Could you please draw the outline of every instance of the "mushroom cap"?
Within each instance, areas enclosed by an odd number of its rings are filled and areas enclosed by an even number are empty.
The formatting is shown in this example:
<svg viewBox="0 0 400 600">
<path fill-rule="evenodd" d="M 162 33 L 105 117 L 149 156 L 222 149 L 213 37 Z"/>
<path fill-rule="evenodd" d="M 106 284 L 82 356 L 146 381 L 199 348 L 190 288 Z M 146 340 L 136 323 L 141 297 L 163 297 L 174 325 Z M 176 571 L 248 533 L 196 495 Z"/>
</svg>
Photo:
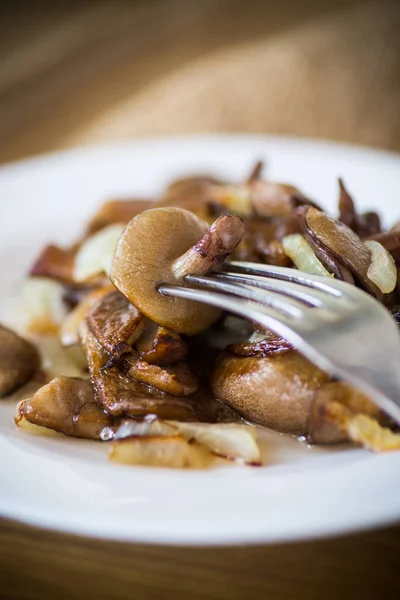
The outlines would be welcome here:
<svg viewBox="0 0 400 600">
<path fill-rule="evenodd" d="M 162 283 L 182 285 L 182 281 L 177 280 L 172 270 L 173 262 L 199 241 L 208 229 L 208 224 L 192 213 L 180 208 L 166 207 L 147 210 L 134 217 L 126 227 L 119 240 L 110 273 L 111 280 L 117 289 L 146 316 L 158 324 L 183 334 L 194 335 L 210 326 L 220 316 L 220 310 L 187 299 L 162 296 L 156 287 Z"/>
<path fill-rule="evenodd" d="M 329 376 L 323 372 L 293 349 L 283 353 L 264 358 L 251 357 L 241 358 L 225 354 L 220 360 L 212 376 L 211 387 L 215 396 L 236 410 L 245 418 L 255 423 L 286 433 L 301 435 L 307 434 L 310 410 L 315 391 L 324 383 L 329 380 Z"/>
</svg>

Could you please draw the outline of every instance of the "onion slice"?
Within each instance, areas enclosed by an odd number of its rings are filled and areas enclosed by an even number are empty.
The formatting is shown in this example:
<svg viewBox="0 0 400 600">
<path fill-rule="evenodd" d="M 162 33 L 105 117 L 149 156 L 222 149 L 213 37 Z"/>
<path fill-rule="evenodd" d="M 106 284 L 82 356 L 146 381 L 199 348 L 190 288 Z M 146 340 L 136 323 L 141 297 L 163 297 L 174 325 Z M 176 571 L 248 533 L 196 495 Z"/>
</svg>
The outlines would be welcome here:
<svg viewBox="0 0 400 600">
<path fill-rule="evenodd" d="M 19 290 L 17 299 L 10 316 L 10 324 L 12 328 L 21 333 L 26 334 L 47 334 L 56 332 L 65 315 L 66 311 L 62 298 L 63 294 L 63 286 L 59 283 L 46 277 L 30 277 L 24 280 Z"/>
<path fill-rule="evenodd" d="M 299 270 L 312 274 L 331 277 L 331 275 L 325 268 L 321 262 L 316 256 L 311 246 L 301 234 L 292 234 L 282 238 L 282 243 L 285 253 L 292 261 Z"/>
<path fill-rule="evenodd" d="M 83 242 L 76 256 L 75 261 L 73 277 L 75 282 L 79 283 L 84 282 L 99 274 L 104 273 L 109 274 L 117 243 L 124 229 L 124 225 L 120 224 L 113 224 L 99 231 Z"/>
<path fill-rule="evenodd" d="M 390 293 L 395 289 L 397 282 L 397 269 L 396 264 L 391 254 L 387 251 L 383 245 L 376 241 L 371 240 L 364 242 L 371 254 L 371 263 L 367 272 L 367 277 L 380 289 L 382 293 Z"/>
<path fill-rule="evenodd" d="M 232 423 L 214 424 L 194 422 L 168 421 L 147 418 L 142 421 L 126 420 L 121 424 L 114 436 L 115 441 L 140 438 L 167 439 L 178 436 L 183 437 L 189 445 L 194 441 L 199 445 L 206 448 L 214 455 L 248 464 L 257 465 L 261 463 L 261 457 L 260 450 L 257 444 L 257 429 L 249 425 Z"/>
<path fill-rule="evenodd" d="M 225 458 L 237 460 L 250 464 L 260 464 L 261 460 L 260 450 L 257 444 L 256 437 L 256 428 L 249 425 L 228 423 L 222 424 L 214 424 L 170 421 L 170 424 L 174 425 L 178 430 L 188 441 L 194 439 L 201 444 L 208 447 L 212 453 Z"/>
</svg>

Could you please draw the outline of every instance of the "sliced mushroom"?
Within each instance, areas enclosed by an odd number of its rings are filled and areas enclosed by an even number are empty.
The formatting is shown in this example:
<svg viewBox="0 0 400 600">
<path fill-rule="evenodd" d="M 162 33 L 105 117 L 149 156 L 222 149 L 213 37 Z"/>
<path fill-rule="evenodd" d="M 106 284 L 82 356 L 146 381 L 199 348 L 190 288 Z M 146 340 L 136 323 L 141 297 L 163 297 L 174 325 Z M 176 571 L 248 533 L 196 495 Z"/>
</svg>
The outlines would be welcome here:
<svg viewBox="0 0 400 600">
<path fill-rule="evenodd" d="M 187 344 L 183 340 L 180 335 L 173 331 L 160 326 L 146 318 L 143 332 L 134 345 L 139 354 L 139 359 L 151 364 L 155 364 L 161 366 L 173 365 L 182 360 L 187 356 L 188 352 Z"/>
<path fill-rule="evenodd" d="M 241 343 L 232 344 L 227 347 L 227 350 L 232 354 L 239 357 L 255 357 L 264 358 L 274 354 L 286 352 L 289 350 L 293 350 L 293 346 L 288 342 L 279 336 L 262 334 L 258 339 L 253 337 L 246 341 Z"/>
<path fill-rule="evenodd" d="M 93 307 L 87 316 L 87 322 L 89 327 L 97 339 L 103 347 L 110 355 L 113 360 L 119 360 L 123 354 L 131 352 L 133 343 L 141 335 L 144 325 L 143 315 L 129 302 L 118 291 L 114 290 L 103 296 Z"/>
<path fill-rule="evenodd" d="M 291 185 L 272 182 L 260 179 L 260 173 L 257 168 L 256 177 L 250 177 L 245 184 L 237 185 L 222 185 L 216 186 L 211 190 L 210 197 L 212 203 L 224 207 L 227 211 L 244 216 L 249 216 L 253 214 L 266 217 L 280 217 L 289 218 L 294 207 L 305 204 L 316 206 L 312 201 L 307 198 L 295 187 Z"/>
<path fill-rule="evenodd" d="M 222 261 L 237 245 L 243 232 L 243 224 L 239 217 L 224 215 L 208 230 L 208 225 L 186 210 L 171 207 L 149 210 L 137 216 L 128 224 L 118 243 L 110 274 L 110 278 L 117 289 L 148 318 L 165 327 L 189 335 L 193 335 L 206 328 L 218 318 L 220 311 L 214 308 L 181 298 L 162 296 L 157 289 L 161 283 L 182 284 L 184 276 L 189 273 L 203 274 Z"/>
<path fill-rule="evenodd" d="M 253 422 L 282 432 L 303 435 L 308 433 L 309 413 L 315 390 L 329 380 L 329 376 L 316 367 L 294 350 L 289 351 L 264 358 L 248 357 L 244 358 L 228 355 L 221 357 L 211 378 L 211 388 L 215 396 L 237 411 L 245 418 Z"/>
<path fill-rule="evenodd" d="M 349 441 L 349 437 L 340 420 L 335 417 L 336 413 L 335 410 L 331 411 L 331 403 L 339 403 L 355 414 L 360 413 L 367 415 L 378 420 L 383 424 L 387 424 L 387 418 L 377 406 L 366 396 L 354 388 L 343 382 L 336 381 L 327 383 L 321 386 L 316 392 L 311 407 L 310 414 L 308 438 L 311 443 L 320 444 L 328 444 Z"/>
<path fill-rule="evenodd" d="M 339 220 L 356 233 L 362 238 L 371 235 L 379 233 L 381 230 L 381 225 L 379 215 L 375 212 L 369 212 L 359 215 L 356 210 L 354 202 L 351 196 L 345 186 L 342 179 L 339 179 Z"/>
<path fill-rule="evenodd" d="M 284 236 L 292 233 L 296 233 L 300 231 L 299 225 L 296 218 L 292 217 L 288 218 L 284 217 L 269 217 L 252 216 L 244 218 L 245 226 L 245 231 L 242 240 L 232 255 L 236 260 L 240 260 L 256 262 L 262 262 L 284 266 L 290 266 L 290 260 L 285 254 L 281 245 L 281 241 Z"/>
<path fill-rule="evenodd" d="M 119 416 L 143 417 L 153 413 L 161 418 L 183 420 L 199 420 L 195 405 L 187 400 L 179 399 L 133 379 L 128 376 L 117 367 L 105 368 L 109 357 L 90 330 L 86 322 L 82 322 L 80 329 L 80 336 L 83 349 L 87 358 L 91 380 L 94 388 L 97 401 L 112 415 Z"/>
<path fill-rule="evenodd" d="M 106 202 L 102 205 L 89 222 L 86 229 L 85 237 L 90 236 L 99 231 L 111 225 L 120 223 L 125 225 L 134 217 L 138 214 L 153 207 L 154 205 L 154 201 L 149 199 L 117 199 Z"/>
<path fill-rule="evenodd" d="M 25 384 L 30 379 L 31 379 L 40 366 L 40 360 L 39 355 L 35 347 L 30 343 L 22 338 L 14 332 L 0 324 L 0 397 L 10 394 Z"/>
<path fill-rule="evenodd" d="M 190 370 L 186 363 L 182 362 L 172 366 L 167 367 L 163 367 L 140 360 L 135 359 L 133 356 L 129 356 L 124 361 L 123 369 L 132 378 L 140 382 L 151 386 L 161 391 L 176 397 L 188 396 L 194 393 L 198 389 L 199 385 L 198 379 Z"/>
<path fill-rule="evenodd" d="M 358 236 L 349 227 L 326 214 L 312 207 L 302 207 L 297 209 L 300 219 L 304 218 L 305 225 L 309 236 L 317 240 L 321 247 L 325 247 L 345 265 L 352 273 L 364 288 L 377 297 L 381 299 L 382 294 L 378 287 L 368 278 L 368 272 L 371 262 L 371 253 Z"/>
<path fill-rule="evenodd" d="M 221 182 L 215 178 L 205 175 L 198 175 L 181 179 L 174 182 L 169 186 L 157 206 L 164 207 L 171 206 L 183 208 L 194 213 L 203 219 L 209 220 L 211 212 L 209 204 L 212 191 L 215 185 L 219 185 Z"/>
<path fill-rule="evenodd" d="M 273 240 L 271 241 L 257 246 L 257 250 L 261 259 L 263 263 L 273 265 L 285 267 L 289 267 L 291 263 L 290 259 L 285 252 L 284 247 L 282 241 Z"/>
<path fill-rule="evenodd" d="M 29 275 L 33 277 L 47 277 L 65 283 L 69 283 L 73 282 L 73 272 L 76 253 L 76 248 L 63 249 L 55 245 L 48 245 L 43 250 L 31 269 Z"/>
<path fill-rule="evenodd" d="M 91 383 L 85 380 L 65 377 L 57 377 L 37 391 L 31 399 L 24 400 L 18 405 L 15 417 L 15 423 L 23 428 L 26 421 L 34 425 L 47 428 L 69 436 L 93 439 L 101 439 L 103 430 L 113 428 L 114 424 L 112 417 L 106 414 L 102 407 L 97 403 Z"/>
</svg>

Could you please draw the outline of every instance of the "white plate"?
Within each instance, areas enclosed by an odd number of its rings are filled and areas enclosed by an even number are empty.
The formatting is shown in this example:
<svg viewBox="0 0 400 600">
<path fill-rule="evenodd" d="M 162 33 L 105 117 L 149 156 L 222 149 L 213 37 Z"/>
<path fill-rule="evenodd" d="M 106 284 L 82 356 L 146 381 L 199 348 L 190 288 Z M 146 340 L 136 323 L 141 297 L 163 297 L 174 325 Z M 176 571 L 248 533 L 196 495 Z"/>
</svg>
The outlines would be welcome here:
<svg viewBox="0 0 400 600">
<path fill-rule="evenodd" d="M 12 421 L 13 404 L 3 400 L 0 404 L 0 514 L 40 526 L 97 537 L 171 544 L 213 544 L 264 543 L 329 535 L 387 524 L 400 518 L 400 452 L 376 455 L 350 447 L 309 449 L 295 439 L 267 432 L 263 436 L 263 449 L 267 465 L 261 468 L 226 468 L 210 471 L 190 472 L 117 466 L 108 463 L 106 444 L 63 438 L 44 438 L 25 434 L 15 428 Z M 6 302 L 38 250 L 46 241 L 67 242 L 79 233 L 85 220 L 100 202 L 111 196 L 156 194 L 168 181 L 180 175 L 201 171 L 239 180 L 245 176 L 256 159 L 265 159 L 269 176 L 273 179 L 292 182 L 330 209 L 336 211 L 338 174 L 343 177 L 362 208 L 378 207 L 389 224 L 399 218 L 400 158 L 387 153 L 328 143 L 263 137 L 220 136 L 145 140 L 111 147 L 91 148 L 37 158 L 0 169 L 0 262 L 2 282 L 2 302 Z"/>
</svg>

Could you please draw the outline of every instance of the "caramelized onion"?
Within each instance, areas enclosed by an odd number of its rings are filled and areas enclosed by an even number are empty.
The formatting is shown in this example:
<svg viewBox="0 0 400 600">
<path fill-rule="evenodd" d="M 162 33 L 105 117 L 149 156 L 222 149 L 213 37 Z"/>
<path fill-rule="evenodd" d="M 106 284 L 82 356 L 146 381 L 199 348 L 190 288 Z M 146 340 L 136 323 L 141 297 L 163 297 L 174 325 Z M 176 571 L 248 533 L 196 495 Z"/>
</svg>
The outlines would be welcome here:
<svg viewBox="0 0 400 600">
<path fill-rule="evenodd" d="M 110 269 L 118 241 L 124 229 L 124 225 L 120 224 L 113 224 L 99 231 L 84 241 L 79 249 L 75 259 L 74 272 L 74 280 L 77 282 L 84 282 L 99 274 L 104 273 L 108 274 Z"/>
<path fill-rule="evenodd" d="M 330 274 L 316 256 L 311 246 L 310 245 L 301 234 L 292 234 L 282 238 L 282 243 L 285 253 L 289 257 L 299 270 L 312 274 L 323 276 L 330 276 Z"/>
<path fill-rule="evenodd" d="M 365 241 L 365 245 L 369 250 L 371 254 L 371 263 L 368 269 L 367 274 L 368 278 L 375 284 L 376 284 L 383 294 L 390 293 L 395 289 L 397 281 L 397 268 L 394 260 L 390 253 L 377 241 Z"/>
</svg>

